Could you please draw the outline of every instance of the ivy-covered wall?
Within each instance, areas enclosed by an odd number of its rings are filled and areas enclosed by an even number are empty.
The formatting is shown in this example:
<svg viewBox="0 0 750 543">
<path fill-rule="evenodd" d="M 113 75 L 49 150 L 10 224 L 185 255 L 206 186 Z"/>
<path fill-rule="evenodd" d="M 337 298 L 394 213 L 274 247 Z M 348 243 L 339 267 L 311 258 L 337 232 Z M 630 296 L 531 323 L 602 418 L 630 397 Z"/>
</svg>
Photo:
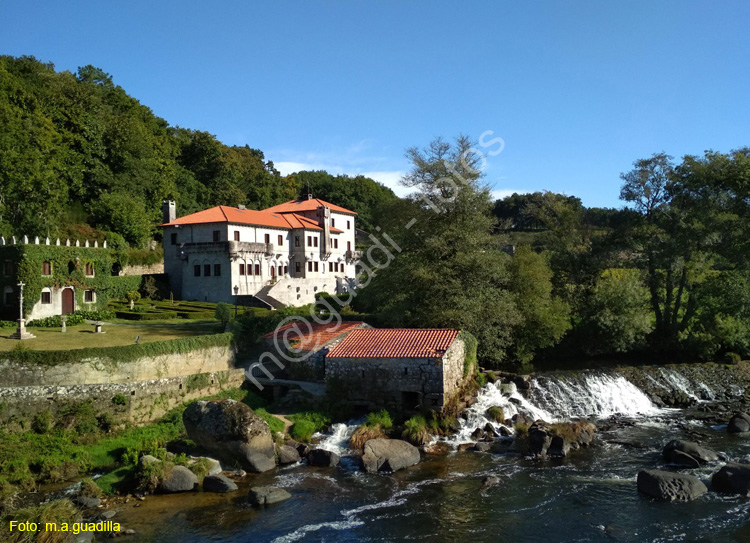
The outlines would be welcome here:
<svg viewBox="0 0 750 543">
<path fill-rule="evenodd" d="M 111 277 L 113 258 L 110 250 L 104 248 L 25 244 L 6 246 L 0 246 L 0 295 L 7 286 L 11 286 L 17 296 L 19 280 L 25 283 L 24 292 L 24 313 L 26 317 L 40 299 L 43 288 L 71 286 L 75 288 L 76 306 L 81 307 L 83 303 L 84 291 L 90 289 L 96 291 L 96 304 L 85 304 L 90 309 L 100 309 L 105 306 L 114 292 L 116 277 Z M 0 301 L 0 318 L 17 319 L 17 305 L 7 306 Z M 5 275 L 5 261 L 12 261 L 15 271 L 14 275 Z M 51 275 L 42 275 L 44 261 L 51 264 Z M 85 273 L 87 263 L 93 265 L 94 275 L 88 277 Z"/>
</svg>

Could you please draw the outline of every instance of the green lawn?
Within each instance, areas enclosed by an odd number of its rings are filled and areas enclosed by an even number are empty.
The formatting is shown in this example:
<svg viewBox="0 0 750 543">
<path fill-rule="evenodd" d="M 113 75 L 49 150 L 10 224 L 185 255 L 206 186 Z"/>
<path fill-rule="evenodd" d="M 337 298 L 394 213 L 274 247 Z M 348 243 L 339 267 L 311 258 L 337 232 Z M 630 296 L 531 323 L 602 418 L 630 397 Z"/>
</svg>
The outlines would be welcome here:
<svg viewBox="0 0 750 543">
<path fill-rule="evenodd" d="M 63 333 L 57 328 L 27 328 L 37 338 L 21 341 L 10 339 L 15 330 L 11 328 L 0 329 L 0 352 L 9 351 L 20 346 L 32 350 L 70 350 L 94 347 L 123 346 L 135 343 L 135 337 L 140 336 L 139 342 L 143 343 L 170 340 L 199 335 L 215 334 L 221 332 L 221 325 L 216 322 L 211 325 L 182 320 L 179 324 L 154 323 L 133 325 L 131 320 L 129 326 L 103 326 L 105 334 L 94 334 L 94 325 L 87 324 L 68 327 L 67 332 Z"/>
</svg>

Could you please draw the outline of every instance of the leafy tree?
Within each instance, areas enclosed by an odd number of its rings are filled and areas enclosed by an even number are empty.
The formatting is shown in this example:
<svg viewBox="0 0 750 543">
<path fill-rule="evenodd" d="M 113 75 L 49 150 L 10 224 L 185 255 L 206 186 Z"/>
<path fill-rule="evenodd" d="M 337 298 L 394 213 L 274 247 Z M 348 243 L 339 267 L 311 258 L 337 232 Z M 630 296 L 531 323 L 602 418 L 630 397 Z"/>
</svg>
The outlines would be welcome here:
<svg viewBox="0 0 750 543">
<path fill-rule="evenodd" d="M 340 175 L 334 176 L 324 171 L 303 171 L 290 176 L 293 185 L 297 190 L 296 197 L 305 198 L 309 191 L 314 196 L 358 212 L 358 227 L 369 232 L 374 231 L 376 226 L 382 226 L 380 223 L 388 213 L 387 208 L 396 201 L 397 197 L 390 189 L 371 179 L 364 176 L 351 177 L 346 175 Z"/>
<path fill-rule="evenodd" d="M 232 314 L 230 305 L 225 303 L 217 303 L 215 310 L 215 318 L 221 322 L 222 326 L 226 327 L 226 326 L 232 318 Z"/>
<path fill-rule="evenodd" d="M 513 358 L 523 364 L 529 364 L 537 350 L 555 345 L 570 327 L 570 307 L 558 297 L 552 295 L 552 273 L 543 255 L 536 253 L 525 245 L 517 249 L 510 264 L 511 279 L 509 286 L 521 317 L 513 332 Z"/>
<path fill-rule="evenodd" d="M 473 153 L 471 141 L 463 135 L 451 143 L 438 138 L 425 149 L 412 148 L 406 151 L 413 167 L 401 182 L 418 190 L 413 197 L 394 207 L 384 230 L 395 240 L 402 252 L 392 249 L 393 258 L 384 268 L 375 272 L 358 300 L 359 306 L 376 312 L 380 321 L 389 326 L 452 327 L 469 331 L 479 339 L 479 356 L 485 363 L 498 364 L 508 361 L 508 350 L 512 342 L 511 331 L 521 318 L 508 287 L 510 276 L 508 269 L 510 257 L 499 249 L 497 239 L 490 234 L 495 224 L 490 212 L 492 203 L 488 189 L 480 184 L 479 157 Z"/>
<path fill-rule="evenodd" d="M 112 193 L 103 193 L 96 202 L 92 203 L 92 213 L 97 225 L 103 229 L 121 233 L 127 242 L 134 246 L 142 246 L 151 235 L 154 229 L 155 220 L 146 210 L 144 202 L 139 198 L 125 193 L 116 192 Z"/>
<path fill-rule="evenodd" d="M 653 328 L 652 318 L 649 309 L 649 290 L 643 285 L 637 270 L 611 269 L 605 271 L 599 278 L 587 299 L 580 327 L 584 332 L 585 342 L 584 349 L 590 354 L 615 353 L 627 352 L 644 346 L 646 338 Z"/>
</svg>

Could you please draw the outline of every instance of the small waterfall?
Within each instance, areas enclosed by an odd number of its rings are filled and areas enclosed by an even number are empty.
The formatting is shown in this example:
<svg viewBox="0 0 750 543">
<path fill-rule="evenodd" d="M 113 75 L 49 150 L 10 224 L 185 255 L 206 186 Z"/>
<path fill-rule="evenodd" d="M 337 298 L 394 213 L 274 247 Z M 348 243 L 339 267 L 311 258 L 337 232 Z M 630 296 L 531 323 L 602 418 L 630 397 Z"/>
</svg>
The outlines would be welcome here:
<svg viewBox="0 0 750 543">
<path fill-rule="evenodd" d="M 632 417 L 655 415 L 661 412 L 644 393 L 624 377 L 601 374 L 589 374 L 581 377 L 559 376 L 541 377 L 533 380 L 530 398 L 526 399 L 517 391 L 514 384 L 489 383 L 479 392 L 476 403 L 466 410 L 459 422 L 459 431 L 445 441 L 455 446 L 471 441 L 471 434 L 478 428 L 484 428 L 489 423 L 499 434 L 503 426 L 511 434 L 514 430 L 487 418 L 488 408 L 501 407 L 506 420 L 517 414 L 523 414 L 534 420 L 540 419 L 550 422 L 575 418 L 604 418 L 617 414 Z"/>
<path fill-rule="evenodd" d="M 499 383 L 488 383 L 479 393 L 474 404 L 465 410 L 464 414 L 465 418 L 459 419 L 459 431 L 445 441 L 455 446 L 471 441 L 471 435 L 476 428 L 483 428 L 489 423 L 499 433 L 502 426 L 512 434 L 513 429 L 487 418 L 487 410 L 493 407 L 500 407 L 506 420 L 517 414 L 524 414 L 535 420 L 537 419 L 552 420 L 553 418 L 551 414 L 528 401 L 517 391 L 515 384 L 503 384 Z"/>
<path fill-rule="evenodd" d="M 693 392 L 693 388 L 689 379 L 677 372 L 670 369 L 660 368 L 660 372 L 662 376 L 667 383 L 669 387 L 684 394 L 696 402 L 700 402 L 702 400 Z M 703 387 L 707 387 L 703 383 Z"/>
<path fill-rule="evenodd" d="M 567 419 L 577 417 L 589 417 L 604 418 L 617 414 L 634 417 L 658 414 L 660 411 L 644 393 L 624 377 L 604 374 L 590 374 L 582 377 L 546 377 L 535 379 L 532 384 L 532 397 L 535 403 L 545 405 L 558 418 Z"/>
<path fill-rule="evenodd" d="M 349 453 L 349 441 L 356 428 L 365 421 L 357 419 L 343 423 L 339 423 L 332 425 L 330 434 L 315 433 L 312 437 L 320 440 L 317 445 L 317 448 L 327 450 L 335 453 L 341 456 Z"/>
</svg>

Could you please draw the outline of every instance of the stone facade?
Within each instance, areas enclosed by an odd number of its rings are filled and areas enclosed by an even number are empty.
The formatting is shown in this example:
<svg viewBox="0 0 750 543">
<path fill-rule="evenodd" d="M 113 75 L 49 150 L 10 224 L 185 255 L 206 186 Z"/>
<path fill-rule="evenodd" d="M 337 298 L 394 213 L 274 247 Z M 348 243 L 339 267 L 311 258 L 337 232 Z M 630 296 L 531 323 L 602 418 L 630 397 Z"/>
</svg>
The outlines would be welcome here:
<svg viewBox="0 0 750 543">
<path fill-rule="evenodd" d="M 407 413 L 427 409 L 441 410 L 459 390 L 463 381 L 465 350 L 464 342 L 458 337 L 440 358 L 326 358 L 325 365 L 326 381 L 336 380 L 342 383 L 348 395 L 349 402 L 364 410 L 372 410 L 384 408 L 395 413 Z"/>
</svg>

